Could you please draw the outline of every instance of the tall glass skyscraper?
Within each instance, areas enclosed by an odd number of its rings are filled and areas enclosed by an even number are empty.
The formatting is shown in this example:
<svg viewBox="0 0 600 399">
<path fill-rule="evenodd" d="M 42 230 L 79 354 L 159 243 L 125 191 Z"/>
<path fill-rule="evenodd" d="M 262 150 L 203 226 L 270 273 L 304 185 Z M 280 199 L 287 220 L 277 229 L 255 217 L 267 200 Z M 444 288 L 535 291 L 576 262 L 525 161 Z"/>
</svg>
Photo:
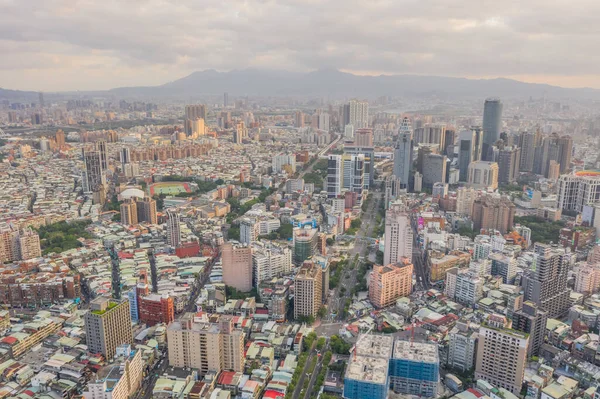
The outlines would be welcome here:
<svg viewBox="0 0 600 399">
<path fill-rule="evenodd" d="M 483 118 L 483 131 L 484 135 L 483 140 L 482 154 L 483 160 L 488 160 L 488 152 L 491 146 L 499 139 L 502 126 L 502 115 L 503 105 L 500 99 L 496 98 L 489 98 L 485 100 Z"/>
</svg>

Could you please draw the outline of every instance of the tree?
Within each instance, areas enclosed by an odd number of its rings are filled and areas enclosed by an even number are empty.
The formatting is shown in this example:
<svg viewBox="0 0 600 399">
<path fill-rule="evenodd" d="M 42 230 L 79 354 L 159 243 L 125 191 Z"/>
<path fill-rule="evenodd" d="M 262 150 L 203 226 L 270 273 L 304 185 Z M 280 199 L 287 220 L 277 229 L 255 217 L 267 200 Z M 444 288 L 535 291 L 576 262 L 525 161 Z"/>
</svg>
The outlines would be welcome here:
<svg viewBox="0 0 600 399">
<path fill-rule="evenodd" d="M 315 320 L 314 316 L 310 315 L 312 316 L 300 316 L 295 320 L 298 321 L 300 323 L 304 323 L 308 325 L 310 325 L 314 324 Z"/>
<path fill-rule="evenodd" d="M 376 256 L 376 263 L 380 265 L 383 265 L 384 257 L 384 253 L 382 251 L 378 250 L 377 249 Z"/>
<path fill-rule="evenodd" d="M 229 240 L 234 240 L 239 241 L 240 239 L 240 228 L 238 227 L 233 227 L 233 226 L 228 229 L 227 234 Z"/>
<path fill-rule="evenodd" d="M 316 347 L 319 351 L 323 349 L 326 343 L 326 341 L 325 337 L 321 337 L 317 340 L 317 344 Z"/>
<path fill-rule="evenodd" d="M 280 238 L 288 240 L 292 238 L 293 236 L 293 225 L 288 223 L 283 223 L 277 231 L 280 237 Z"/>
<path fill-rule="evenodd" d="M 561 221 L 552 221 L 552 222 L 537 218 L 536 216 L 526 216 L 520 217 L 516 216 L 514 219 L 514 223 L 523 225 L 531 229 L 531 238 L 534 243 L 538 242 L 540 243 L 557 242 L 559 241 L 560 231 L 565 225 L 565 223 Z"/>
<path fill-rule="evenodd" d="M 317 338 L 316 332 L 312 331 L 304 337 L 303 344 L 304 351 L 307 351 L 311 349 L 313 344 Z"/>
<path fill-rule="evenodd" d="M 325 317 L 327 314 L 327 310 L 325 306 L 321 306 L 317 314 L 318 317 L 321 318 Z"/>
<path fill-rule="evenodd" d="M 360 227 L 362 223 L 360 219 L 355 219 L 351 221 L 351 228 L 356 229 L 360 228 Z"/>
<path fill-rule="evenodd" d="M 333 352 L 333 353 L 345 355 L 349 354 L 350 349 L 352 348 L 352 344 L 345 341 L 337 335 L 333 335 L 330 339 L 330 346 Z"/>
<path fill-rule="evenodd" d="M 326 240 L 326 244 L 329 246 L 333 245 L 335 242 L 336 241 L 332 238 L 327 238 Z"/>
</svg>

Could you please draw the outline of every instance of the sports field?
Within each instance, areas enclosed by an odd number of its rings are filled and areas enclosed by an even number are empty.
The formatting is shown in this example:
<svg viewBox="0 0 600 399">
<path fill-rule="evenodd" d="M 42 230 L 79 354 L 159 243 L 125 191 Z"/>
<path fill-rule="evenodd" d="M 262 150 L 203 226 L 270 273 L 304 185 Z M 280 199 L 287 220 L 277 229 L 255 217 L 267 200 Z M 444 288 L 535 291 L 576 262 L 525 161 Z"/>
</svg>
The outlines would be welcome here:
<svg viewBox="0 0 600 399">
<path fill-rule="evenodd" d="M 155 183 L 150 186 L 150 194 L 151 196 L 163 194 L 168 195 L 175 195 L 179 193 L 185 192 L 189 193 L 192 192 L 189 184 L 185 182 L 158 182 L 160 183 Z"/>
</svg>

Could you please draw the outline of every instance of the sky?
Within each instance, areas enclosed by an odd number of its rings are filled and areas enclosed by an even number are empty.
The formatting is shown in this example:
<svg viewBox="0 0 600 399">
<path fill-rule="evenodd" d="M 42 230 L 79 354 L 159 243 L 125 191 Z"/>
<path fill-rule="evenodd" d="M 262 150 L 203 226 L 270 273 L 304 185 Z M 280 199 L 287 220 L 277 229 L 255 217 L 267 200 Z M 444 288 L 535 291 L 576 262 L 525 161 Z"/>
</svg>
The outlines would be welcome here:
<svg viewBox="0 0 600 399">
<path fill-rule="evenodd" d="M 45 91 L 98 90 L 126 86 L 159 85 L 185 76 L 195 71 L 210 69 L 225 71 L 250 67 L 294 71 L 310 71 L 323 68 L 332 68 L 363 75 L 410 74 L 483 78 L 507 77 L 529 82 L 546 83 L 567 87 L 600 87 L 600 25 L 596 22 L 600 11 L 600 1 L 594 0 L 293 0 L 0 0 L 0 88 Z"/>
</svg>

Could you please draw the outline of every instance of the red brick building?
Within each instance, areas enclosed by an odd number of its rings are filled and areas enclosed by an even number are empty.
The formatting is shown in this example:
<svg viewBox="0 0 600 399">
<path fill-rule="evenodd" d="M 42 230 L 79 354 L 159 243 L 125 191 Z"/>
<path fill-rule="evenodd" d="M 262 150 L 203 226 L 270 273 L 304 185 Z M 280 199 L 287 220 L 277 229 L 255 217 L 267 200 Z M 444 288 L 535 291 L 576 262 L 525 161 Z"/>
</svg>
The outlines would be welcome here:
<svg viewBox="0 0 600 399">
<path fill-rule="evenodd" d="M 174 315 L 175 315 L 173 298 L 168 296 L 163 296 L 155 294 L 151 294 L 140 299 L 139 316 L 140 321 L 150 326 L 160 323 L 164 323 L 167 324 L 174 321 Z"/>
</svg>

